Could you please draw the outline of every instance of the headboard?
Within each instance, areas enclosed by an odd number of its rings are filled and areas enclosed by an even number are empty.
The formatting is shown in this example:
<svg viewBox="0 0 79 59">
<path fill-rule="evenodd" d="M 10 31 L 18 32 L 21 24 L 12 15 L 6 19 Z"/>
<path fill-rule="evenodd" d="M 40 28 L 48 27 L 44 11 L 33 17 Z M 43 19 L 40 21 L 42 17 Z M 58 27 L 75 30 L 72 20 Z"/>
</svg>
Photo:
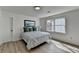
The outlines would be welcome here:
<svg viewBox="0 0 79 59">
<path fill-rule="evenodd" d="M 35 21 L 29 20 L 24 20 L 24 32 L 35 31 L 36 31 L 36 26 L 35 28 L 36 22 Z"/>
<path fill-rule="evenodd" d="M 35 21 L 29 20 L 24 20 L 24 27 L 27 26 L 35 26 Z"/>
</svg>

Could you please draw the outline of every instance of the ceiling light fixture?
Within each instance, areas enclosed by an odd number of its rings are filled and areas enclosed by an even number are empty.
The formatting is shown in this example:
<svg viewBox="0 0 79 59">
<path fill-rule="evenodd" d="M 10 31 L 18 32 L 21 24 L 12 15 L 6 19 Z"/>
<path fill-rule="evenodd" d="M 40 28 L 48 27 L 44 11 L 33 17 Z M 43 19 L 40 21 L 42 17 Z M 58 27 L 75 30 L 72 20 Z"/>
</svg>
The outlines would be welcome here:
<svg viewBox="0 0 79 59">
<path fill-rule="evenodd" d="M 36 10 L 40 10 L 41 9 L 40 6 L 35 6 L 34 9 Z"/>
</svg>

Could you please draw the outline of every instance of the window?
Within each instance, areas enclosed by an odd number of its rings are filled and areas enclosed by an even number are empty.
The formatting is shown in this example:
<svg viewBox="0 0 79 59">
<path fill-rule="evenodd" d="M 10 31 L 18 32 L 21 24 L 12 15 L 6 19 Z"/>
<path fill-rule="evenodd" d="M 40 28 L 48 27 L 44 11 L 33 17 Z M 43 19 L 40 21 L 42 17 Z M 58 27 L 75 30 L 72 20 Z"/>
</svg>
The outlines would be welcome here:
<svg viewBox="0 0 79 59">
<path fill-rule="evenodd" d="M 56 18 L 53 20 L 47 20 L 47 31 L 57 32 L 61 33 L 65 33 L 65 17 L 59 17 L 61 18 Z"/>
<path fill-rule="evenodd" d="M 47 23 L 47 31 L 54 31 L 54 21 L 52 20 L 48 20 Z"/>
<path fill-rule="evenodd" d="M 63 17 L 61 18 L 56 18 L 55 21 L 55 32 L 58 32 L 65 33 L 65 18 Z"/>
</svg>

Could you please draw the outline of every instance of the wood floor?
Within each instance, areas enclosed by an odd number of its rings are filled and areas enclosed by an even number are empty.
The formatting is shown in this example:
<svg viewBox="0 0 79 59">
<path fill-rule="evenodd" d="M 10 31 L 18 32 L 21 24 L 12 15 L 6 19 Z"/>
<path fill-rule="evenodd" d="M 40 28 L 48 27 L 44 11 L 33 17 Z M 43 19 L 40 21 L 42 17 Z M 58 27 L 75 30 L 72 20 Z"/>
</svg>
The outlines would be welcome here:
<svg viewBox="0 0 79 59">
<path fill-rule="evenodd" d="M 79 48 L 74 47 L 70 45 L 66 44 L 53 40 L 49 40 L 48 43 L 41 44 L 41 45 L 37 47 L 32 49 L 29 51 L 27 49 L 26 44 L 23 40 L 19 40 L 19 41 L 12 42 L 8 42 L 1 45 L 0 48 L 0 53 L 78 53 L 79 52 Z"/>
</svg>

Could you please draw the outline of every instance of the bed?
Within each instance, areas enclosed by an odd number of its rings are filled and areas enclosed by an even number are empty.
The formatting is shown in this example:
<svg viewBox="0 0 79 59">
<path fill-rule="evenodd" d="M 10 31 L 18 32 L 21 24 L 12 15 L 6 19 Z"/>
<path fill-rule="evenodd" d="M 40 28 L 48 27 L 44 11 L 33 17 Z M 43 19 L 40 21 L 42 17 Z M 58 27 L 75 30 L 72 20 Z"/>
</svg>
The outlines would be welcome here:
<svg viewBox="0 0 79 59">
<path fill-rule="evenodd" d="M 28 44 L 26 45 L 28 49 L 29 50 L 43 43 L 48 41 L 49 39 L 50 34 L 47 32 L 37 31 L 33 31 L 31 32 L 23 32 L 22 35 L 21 33 L 22 39 Z"/>
<path fill-rule="evenodd" d="M 36 22 L 31 20 L 24 20 L 24 29 L 23 27 L 24 31 L 25 32 L 21 33 L 21 35 L 22 39 L 28 44 L 26 45 L 29 51 L 32 47 L 33 48 L 45 42 L 48 42 L 46 41 L 50 39 L 49 38 L 50 34 L 47 32 L 37 31 Z"/>
</svg>

